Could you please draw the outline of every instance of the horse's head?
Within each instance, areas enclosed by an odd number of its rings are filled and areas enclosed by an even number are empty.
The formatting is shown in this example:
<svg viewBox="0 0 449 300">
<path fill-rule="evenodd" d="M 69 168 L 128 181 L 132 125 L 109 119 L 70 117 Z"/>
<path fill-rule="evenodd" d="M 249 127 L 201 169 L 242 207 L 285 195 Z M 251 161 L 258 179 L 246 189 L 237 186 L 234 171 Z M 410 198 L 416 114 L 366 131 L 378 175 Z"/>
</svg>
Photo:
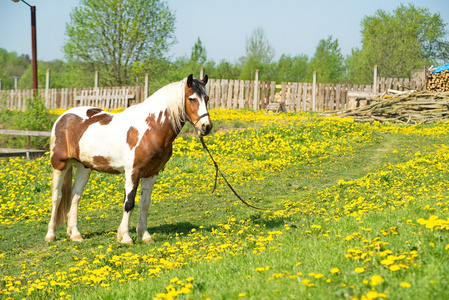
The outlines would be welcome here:
<svg viewBox="0 0 449 300">
<path fill-rule="evenodd" d="M 205 136 L 209 134 L 212 128 L 212 122 L 208 114 L 207 105 L 209 98 L 206 92 L 205 86 L 208 80 L 207 74 L 202 80 L 194 79 L 192 74 L 188 76 L 185 88 L 185 111 L 187 115 L 189 120 L 194 127 L 197 132 L 200 136 Z"/>
</svg>

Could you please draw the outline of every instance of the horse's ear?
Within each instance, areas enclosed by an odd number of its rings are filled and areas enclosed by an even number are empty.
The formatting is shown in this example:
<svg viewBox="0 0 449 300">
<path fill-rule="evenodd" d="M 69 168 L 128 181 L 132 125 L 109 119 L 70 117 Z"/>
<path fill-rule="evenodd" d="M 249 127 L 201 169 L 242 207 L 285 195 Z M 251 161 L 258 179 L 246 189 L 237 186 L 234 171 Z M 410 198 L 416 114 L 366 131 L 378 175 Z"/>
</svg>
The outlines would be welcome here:
<svg viewBox="0 0 449 300">
<path fill-rule="evenodd" d="M 208 75 L 205 75 L 205 76 L 202 80 L 205 85 L 207 84 L 208 80 Z"/>
<path fill-rule="evenodd" d="M 187 79 L 187 85 L 189 88 L 193 86 L 193 74 L 190 74 Z"/>
</svg>

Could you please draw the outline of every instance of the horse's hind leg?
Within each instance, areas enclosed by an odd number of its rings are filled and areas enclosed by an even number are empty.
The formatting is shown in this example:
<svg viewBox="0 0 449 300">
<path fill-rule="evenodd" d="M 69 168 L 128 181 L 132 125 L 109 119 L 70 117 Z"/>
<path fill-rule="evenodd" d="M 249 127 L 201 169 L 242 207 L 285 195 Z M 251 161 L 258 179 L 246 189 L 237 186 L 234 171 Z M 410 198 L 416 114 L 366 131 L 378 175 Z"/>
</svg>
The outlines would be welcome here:
<svg viewBox="0 0 449 300">
<path fill-rule="evenodd" d="M 153 187 L 157 177 L 157 175 L 149 178 L 143 178 L 141 181 L 141 195 L 139 207 L 139 216 L 137 228 L 137 234 L 138 238 L 141 238 L 145 242 L 155 242 L 152 238 L 147 229 L 147 222 L 148 212 L 151 202 L 151 195 Z"/>
<path fill-rule="evenodd" d="M 76 162 L 75 164 L 77 169 L 77 174 L 73 188 L 71 202 L 70 210 L 68 214 L 68 222 L 67 233 L 70 237 L 72 241 L 82 241 L 83 239 L 78 229 L 78 222 L 77 224 L 78 216 L 78 205 L 83 191 L 89 179 L 91 172 L 91 170 L 80 163 Z"/>
<path fill-rule="evenodd" d="M 56 240 L 55 231 L 57 226 L 59 225 L 60 221 L 64 216 L 58 216 L 62 213 L 59 208 L 63 196 L 63 192 L 62 190 L 65 176 L 68 171 L 72 172 L 71 166 L 68 165 L 62 170 L 53 169 L 52 180 L 52 211 L 50 221 L 48 225 L 48 231 L 45 237 L 45 241 L 52 242 Z"/>
</svg>

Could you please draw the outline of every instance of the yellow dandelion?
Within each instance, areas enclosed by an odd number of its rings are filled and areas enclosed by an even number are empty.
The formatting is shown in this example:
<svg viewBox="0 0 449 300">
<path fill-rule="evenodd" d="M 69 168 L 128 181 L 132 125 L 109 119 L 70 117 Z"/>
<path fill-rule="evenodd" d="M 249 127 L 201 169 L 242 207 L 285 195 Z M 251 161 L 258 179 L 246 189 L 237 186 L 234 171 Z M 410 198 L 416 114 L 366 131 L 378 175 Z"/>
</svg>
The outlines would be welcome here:
<svg viewBox="0 0 449 300">
<path fill-rule="evenodd" d="M 400 270 L 400 269 L 399 265 L 393 264 L 395 265 L 392 265 L 389 267 L 390 271 L 394 271 L 392 272 L 396 271 Z"/>
<path fill-rule="evenodd" d="M 379 295 L 376 291 L 371 291 L 367 293 L 366 296 L 369 299 L 376 299 L 380 296 Z"/>
<path fill-rule="evenodd" d="M 373 286 L 376 286 L 385 281 L 384 280 L 380 275 L 373 275 L 371 278 L 371 282 L 369 283 Z"/>
<path fill-rule="evenodd" d="M 339 268 L 335 268 L 337 267 L 333 268 L 329 271 L 332 273 L 333 274 L 340 272 Z"/>
</svg>

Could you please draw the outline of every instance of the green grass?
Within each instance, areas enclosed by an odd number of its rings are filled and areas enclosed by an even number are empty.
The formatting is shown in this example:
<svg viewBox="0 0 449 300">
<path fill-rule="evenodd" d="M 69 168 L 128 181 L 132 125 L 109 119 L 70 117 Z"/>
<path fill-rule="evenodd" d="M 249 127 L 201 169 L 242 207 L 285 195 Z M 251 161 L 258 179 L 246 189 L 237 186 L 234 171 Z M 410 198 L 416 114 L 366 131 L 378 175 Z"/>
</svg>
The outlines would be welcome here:
<svg viewBox="0 0 449 300">
<path fill-rule="evenodd" d="M 49 216 L 49 183 L 50 169 L 47 157 L 36 161 L 11 160 L 0 165 L 0 269 L 0 297 L 43 299 L 54 298 L 93 299 L 145 299 L 171 297 L 182 299 L 375 299 L 415 299 L 419 298 L 440 299 L 448 298 L 449 270 L 449 212 L 449 170 L 448 133 L 446 124 L 404 127 L 347 123 L 338 120 L 291 114 L 284 120 L 265 118 L 256 128 L 253 123 L 245 121 L 245 130 L 216 133 L 205 140 L 231 183 L 244 198 L 254 205 L 283 210 L 257 211 L 242 205 L 220 179 L 216 195 L 210 195 L 214 179 L 214 168 L 197 140 L 187 135 L 179 140 L 173 157 L 157 181 L 149 217 L 149 230 L 156 242 L 148 245 L 136 239 L 133 246 L 117 244 L 115 235 L 121 216 L 123 177 L 94 173 L 81 203 L 79 227 L 85 239 L 82 243 L 72 243 L 65 233 L 65 227 L 58 230 L 56 243 L 48 244 L 43 241 Z M 438 225 L 426 227 L 425 223 L 433 214 L 443 221 Z M 136 238 L 135 227 L 138 213 L 136 209 L 132 216 L 131 237 Z"/>
</svg>

